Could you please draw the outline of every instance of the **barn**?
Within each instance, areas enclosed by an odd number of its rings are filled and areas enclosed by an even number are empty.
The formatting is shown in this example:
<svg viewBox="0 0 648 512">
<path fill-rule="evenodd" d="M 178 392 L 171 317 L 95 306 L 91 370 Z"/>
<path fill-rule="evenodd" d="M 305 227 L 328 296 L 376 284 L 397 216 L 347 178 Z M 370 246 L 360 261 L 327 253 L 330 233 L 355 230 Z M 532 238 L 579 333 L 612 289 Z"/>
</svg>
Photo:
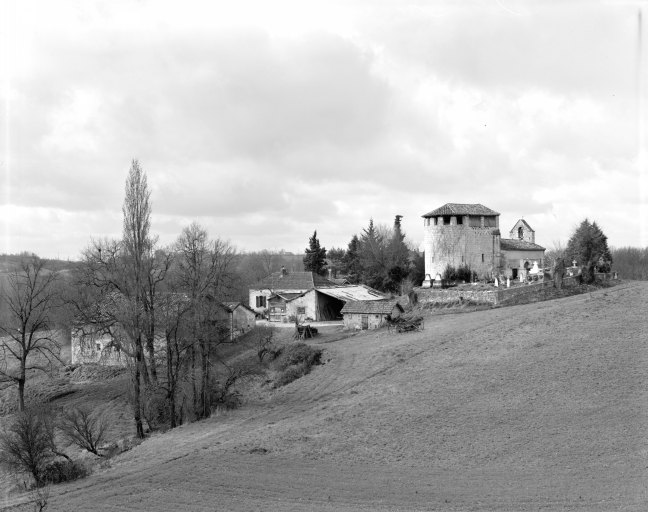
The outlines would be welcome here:
<svg viewBox="0 0 648 512">
<path fill-rule="evenodd" d="M 344 306 L 341 311 L 343 315 L 345 328 L 361 330 L 378 328 L 383 326 L 388 320 L 397 318 L 405 311 L 399 303 L 397 299 L 384 299 L 386 300 L 365 301 L 348 301 Z"/>
</svg>

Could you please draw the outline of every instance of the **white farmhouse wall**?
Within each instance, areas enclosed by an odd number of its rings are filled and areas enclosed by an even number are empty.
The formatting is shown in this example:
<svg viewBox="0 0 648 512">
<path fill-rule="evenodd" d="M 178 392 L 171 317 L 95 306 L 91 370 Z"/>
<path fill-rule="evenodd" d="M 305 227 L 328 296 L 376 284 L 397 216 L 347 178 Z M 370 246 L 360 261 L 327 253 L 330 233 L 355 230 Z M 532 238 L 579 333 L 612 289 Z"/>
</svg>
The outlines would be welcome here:
<svg viewBox="0 0 648 512">
<path fill-rule="evenodd" d="M 249 307 L 258 314 L 265 314 L 268 308 L 267 305 L 268 298 L 273 294 L 269 289 L 249 289 Z M 256 307 L 256 298 L 259 296 L 266 296 L 266 307 Z"/>
<path fill-rule="evenodd" d="M 318 320 L 317 315 L 317 310 L 316 306 L 317 302 L 316 292 L 314 289 L 307 292 L 302 296 L 294 299 L 286 303 L 286 312 L 287 316 L 296 316 L 301 321 L 307 318 L 314 320 Z M 305 314 L 298 314 L 297 312 L 300 307 L 305 307 Z"/>
</svg>

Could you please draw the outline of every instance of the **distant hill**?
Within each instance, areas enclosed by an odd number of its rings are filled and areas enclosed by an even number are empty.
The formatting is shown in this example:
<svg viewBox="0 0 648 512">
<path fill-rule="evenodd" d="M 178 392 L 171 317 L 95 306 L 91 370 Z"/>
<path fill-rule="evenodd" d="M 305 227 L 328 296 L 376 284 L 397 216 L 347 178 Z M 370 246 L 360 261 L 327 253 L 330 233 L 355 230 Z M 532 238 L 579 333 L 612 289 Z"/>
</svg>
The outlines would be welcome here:
<svg viewBox="0 0 648 512">
<path fill-rule="evenodd" d="M 19 268 L 21 262 L 24 258 L 34 256 L 33 253 L 24 252 L 19 254 L 0 254 L 0 273 L 7 273 L 15 270 Z M 61 271 L 72 270 L 81 263 L 77 261 L 51 259 L 45 259 L 47 263 L 46 267 L 51 270 Z"/>
</svg>

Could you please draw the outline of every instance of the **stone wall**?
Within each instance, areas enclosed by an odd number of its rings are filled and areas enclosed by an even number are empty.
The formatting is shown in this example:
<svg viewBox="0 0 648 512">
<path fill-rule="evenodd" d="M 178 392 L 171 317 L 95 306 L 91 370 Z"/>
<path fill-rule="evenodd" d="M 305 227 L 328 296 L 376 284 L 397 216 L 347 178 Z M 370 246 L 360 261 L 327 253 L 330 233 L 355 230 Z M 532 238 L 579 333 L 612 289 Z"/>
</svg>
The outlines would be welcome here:
<svg viewBox="0 0 648 512">
<path fill-rule="evenodd" d="M 544 289 L 553 287 L 553 281 L 548 280 L 540 282 L 522 285 L 509 288 L 493 288 L 489 290 L 447 289 L 429 289 L 417 288 L 416 291 L 419 303 L 455 303 L 465 301 L 495 305 L 510 303 L 543 293 Z M 576 275 L 575 277 L 564 277 L 562 286 L 566 288 L 580 285 L 579 279 Z"/>
</svg>

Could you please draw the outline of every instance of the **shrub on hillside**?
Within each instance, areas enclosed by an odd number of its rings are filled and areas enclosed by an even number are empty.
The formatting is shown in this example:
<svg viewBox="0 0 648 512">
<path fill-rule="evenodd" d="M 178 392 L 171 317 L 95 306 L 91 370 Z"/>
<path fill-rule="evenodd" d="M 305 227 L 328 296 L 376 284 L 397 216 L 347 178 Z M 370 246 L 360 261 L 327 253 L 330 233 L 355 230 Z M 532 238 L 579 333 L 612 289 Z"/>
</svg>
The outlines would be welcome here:
<svg viewBox="0 0 648 512">
<path fill-rule="evenodd" d="M 54 460 L 46 465 L 43 469 L 42 474 L 42 483 L 56 484 L 76 480 L 88 476 L 89 472 L 85 465 L 78 461 L 70 460 Z"/>
<path fill-rule="evenodd" d="M 304 343 L 299 343 L 284 346 L 278 358 L 277 358 L 275 367 L 279 373 L 275 380 L 275 386 L 277 387 L 285 385 L 307 374 L 311 371 L 312 366 L 321 364 L 322 351 L 312 347 Z"/>
<path fill-rule="evenodd" d="M 297 343 L 284 346 L 278 358 L 276 367 L 280 370 L 284 370 L 291 366 L 293 366 L 305 363 L 309 370 L 314 365 L 320 364 L 322 352 L 320 349 L 316 349 L 304 343 Z"/>
<path fill-rule="evenodd" d="M 310 372 L 310 367 L 304 362 L 294 365 L 290 366 L 282 371 L 278 376 L 275 381 L 275 386 L 278 387 L 286 385 L 302 377 Z"/>
</svg>

